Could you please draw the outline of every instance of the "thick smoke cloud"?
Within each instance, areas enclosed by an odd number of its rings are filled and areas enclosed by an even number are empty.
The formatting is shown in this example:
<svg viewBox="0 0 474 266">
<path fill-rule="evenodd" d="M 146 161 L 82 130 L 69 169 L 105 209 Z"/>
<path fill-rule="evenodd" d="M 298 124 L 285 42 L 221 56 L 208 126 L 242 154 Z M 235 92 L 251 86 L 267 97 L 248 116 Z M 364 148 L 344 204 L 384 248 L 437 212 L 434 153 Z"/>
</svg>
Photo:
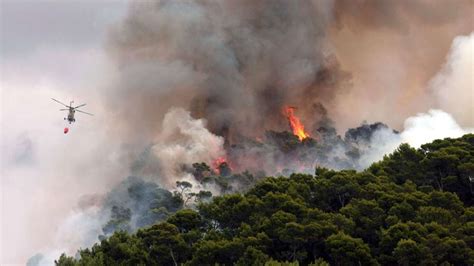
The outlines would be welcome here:
<svg viewBox="0 0 474 266">
<path fill-rule="evenodd" d="M 352 87 L 349 92 L 340 94 L 334 106 L 327 106 L 339 130 L 357 125 L 361 120 L 382 121 L 393 127 L 401 129 L 406 118 L 420 112 L 424 112 L 433 107 L 436 97 L 427 87 L 428 82 L 434 77 L 444 63 L 453 39 L 459 35 L 467 35 L 474 29 L 473 25 L 474 2 L 467 0 L 451 1 L 447 0 L 433 1 L 425 0 L 413 1 L 405 0 L 397 1 L 385 0 L 375 1 L 361 0 L 357 1 L 345 0 L 337 0 L 334 7 L 335 22 L 331 26 L 328 32 L 328 38 L 343 69 L 352 74 Z M 461 119 L 456 117 L 461 123 Z"/>
<path fill-rule="evenodd" d="M 162 129 L 155 143 L 152 147 L 152 153 L 160 164 L 162 170 L 161 177 L 156 180 L 161 185 L 171 189 L 175 188 L 176 181 L 183 179 L 190 179 L 190 174 L 183 170 L 185 166 L 189 166 L 196 162 L 205 162 L 210 165 L 216 159 L 225 155 L 224 144 L 224 139 L 209 132 L 206 127 L 206 122 L 201 119 L 193 119 L 188 112 L 183 109 L 171 109 L 165 116 L 163 122 Z"/>
<path fill-rule="evenodd" d="M 454 2 L 447 0 L 440 0 L 435 5 L 432 1 L 424 0 L 417 1 L 405 0 L 394 1 L 388 0 L 371 1 L 369 0 L 360 0 L 356 1 L 350 0 L 336 0 L 334 10 L 337 26 L 345 25 L 356 29 L 365 30 L 384 28 L 390 30 L 402 32 L 408 32 L 417 24 L 432 26 L 440 26 L 455 22 L 460 16 L 466 15 L 470 12 L 464 8 L 468 7 L 472 7 L 469 0 L 459 0 Z M 469 23 L 467 21 L 462 23 Z"/>
<path fill-rule="evenodd" d="M 160 122 L 169 107 L 178 106 L 190 110 L 193 117 L 206 119 L 208 129 L 214 134 L 224 137 L 226 150 L 241 169 L 256 167 L 254 157 L 263 156 L 265 164 L 259 166 L 273 174 L 288 161 L 288 154 L 276 148 L 282 135 L 266 135 L 267 130 L 286 131 L 288 127 L 281 110 L 284 105 L 296 105 L 303 123 L 312 125 L 313 135 L 322 143 L 326 158 L 317 158 L 313 163 L 335 168 L 362 168 L 374 161 L 403 141 L 419 144 L 385 126 L 367 130 L 370 134 L 364 142 L 350 140 L 350 130 L 344 139 L 339 138 L 336 130 L 359 124 L 363 120 L 380 120 L 411 132 L 408 128 L 419 128 L 418 124 L 410 126 L 402 123 L 408 116 L 425 111 L 435 103 L 437 95 L 427 88 L 427 82 L 441 66 L 453 37 L 470 30 L 469 16 L 473 6 L 470 1 L 460 1 L 453 4 L 447 1 L 434 5 L 427 2 L 397 1 L 337 1 L 262 1 L 258 2 L 236 1 L 221 3 L 213 1 L 173 1 L 141 2 L 132 4 L 127 19 L 112 32 L 108 47 L 111 54 L 118 64 L 118 83 L 109 93 L 111 106 L 135 106 L 132 112 L 120 113 L 123 130 L 136 132 L 139 128 L 141 139 L 149 139 L 161 130 L 167 130 Z M 165 160 L 174 172 L 165 174 L 160 182 L 168 186 L 179 176 L 176 169 L 191 162 L 162 154 L 160 161 Z M 249 138 L 267 139 L 269 143 L 255 143 Z M 449 123 L 448 119 L 439 119 L 439 113 L 432 121 Z M 364 125 L 355 129 L 356 135 L 364 132 Z M 351 159 L 354 147 L 362 153 Z M 463 97 L 470 93 L 465 89 L 456 95 Z M 131 142 L 135 141 L 136 134 L 131 134 Z M 195 155 L 206 162 L 210 159 Z M 457 62 L 449 58 L 449 65 Z"/>
<path fill-rule="evenodd" d="M 363 120 L 388 122 L 393 127 L 401 127 L 406 117 L 428 109 L 435 99 L 426 88 L 426 83 L 439 70 L 454 36 L 472 31 L 470 19 L 474 7 L 472 1 L 441 1 L 435 5 L 426 1 L 213 1 L 143 1 L 132 3 L 127 19 L 112 31 L 107 48 L 118 65 L 118 78 L 107 94 L 110 106 L 118 110 L 120 125 L 132 142 L 136 141 L 137 135 L 151 137 L 159 128 L 163 114 L 171 107 L 176 106 L 191 110 L 193 117 L 208 119 L 210 131 L 231 140 L 238 135 L 262 137 L 267 129 L 282 130 L 287 126 L 280 112 L 283 105 L 297 105 L 303 122 L 310 123 L 315 115 L 313 104 L 320 101 L 325 105 L 340 131 Z M 130 134 L 138 129 L 141 134 Z"/>
<path fill-rule="evenodd" d="M 263 133 L 266 129 L 287 127 L 281 113 L 281 107 L 286 104 L 298 105 L 307 100 L 309 95 L 314 100 L 330 101 L 337 92 L 336 84 L 339 73 L 338 64 L 333 60 L 326 60 L 323 52 L 325 29 L 328 23 L 328 8 L 322 4 L 314 5 L 307 1 L 178 1 L 159 1 L 155 2 L 140 2 L 132 4 L 128 18 L 112 34 L 109 45 L 112 54 L 118 63 L 120 76 L 119 84 L 110 90 L 110 106 L 130 106 L 134 110 L 119 114 L 130 124 L 125 125 L 125 130 L 139 128 L 145 135 L 154 134 L 159 126 L 162 114 L 172 106 L 184 107 L 191 110 L 193 116 L 207 118 L 211 132 L 227 137 L 241 134 L 254 136 Z"/>
<path fill-rule="evenodd" d="M 447 64 L 427 89 L 427 83 L 440 69 L 454 37 L 472 32 L 473 1 L 440 1 L 435 5 L 430 1 L 346 1 L 342 0 L 312 1 L 224 1 L 198 0 L 194 1 L 138 1 L 131 4 L 126 18 L 112 29 L 105 48 L 116 67 L 111 73 L 98 71 L 102 76 L 98 84 L 108 87 L 93 93 L 88 91 L 87 97 L 102 96 L 105 103 L 104 110 L 96 107 L 95 112 L 104 114 L 95 128 L 107 127 L 98 139 L 96 132 L 78 134 L 62 147 L 77 144 L 85 150 L 71 156 L 66 147 L 50 157 L 50 146 L 63 146 L 55 138 L 42 145 L 28 134 L 16 140 L 17 146 L 12 161 L 27 165 L 50 158 L 46 169 L 40 169 L 42 174 L 50 177 L 47 184 L 55 184 L 41 192 L 49 195 L 74 180 L 74 189 L 62 192 L 71 199 L 62 202 L 74 202 L 87 189 L 104 196 L 95 196 L 82 207 L 65 214 L 71 206 L 65 203 L 52 219 L 64 220 L 55 243 L 43 249 L 47 255 L 34 257 L 31 262 L 52 261 L 60 250 L 73 254 L 76 248 L 90 246 L 111 219 L 127 217 L 130 208 L 130 221 L 133 227 L 144 225 L 138 218 L 157 206 L 145 205 L 151 196 L 168 199 L 172 193 L 162 187 L 171 189 L 177 180 L 193 181 L 188 166 L 195 162 L 209 162 L 224 154 L 241 165 L 236 170 L 249 168 L 266 170 L 268 174 L 301 171 L 313 172 L 315 164 L 336 168 L 364 168 L 404 141 L 416 145 L 434 138 L 461 134 L 466 131 L 446 113 L 434 111 L 408 119 L 404 126 L 405 118 L 434 106 L 448 109 L 463 126 L 471 126 L 468 114 L 462 112 L 473 86 L 463 86 L 469 73 L 469 62 L 464 60 L 469 49 L 469 41 L 464 37 L 455 42 Z M 301 143 L 289 133 L 282 132 L 290 129 L 281 109 L 285 105 L 298 107 L 296 112 L 317 141 Z M 10 230 L 8 240 L 31 231 L 30 218 L 41 215 L 24 215 L 29 230 Z M 339 133 L 364 121 L 382 121 L 388 125 L 364 123 L 346 135 Z M 75 168 L 90 168 L 86 186 L 83 178 L 79 179 Z M 130 173 L 144 178 L 128 178 L 109 193 L 105 193 L 127 175 L 130 161 Z M 44 234 L 35 241 L 34 248 L 42 246 L 52 234 Z M 452 129 L 427 138 L 426 132 L 443 129 L 446 124 Z M 28 176 L 20 171 L 1 171 L 9 176 Z M 16 192 L 14 200 L 21 202 L 24 194 Z M 67 80 L 59 85 L 64 88 L 74 82 Z M 263 158 L 265 164 L 256 164 L 255 157 Z M 44 196 L 40 203 L 52 202 L 51 198 Z M 63 176 L 54 174 L 64 167 Z M 451 87 L 454 94 L 448 93 L 444 88 Z M 66 73 L 85 73 L 72 69 Z M 50 131 L 41 130 L 46 135 L 53 136 Z M 87 161 L 80 159 L 94 153 Z M 389 127 L 397 128 L 402 133 L 397 133 Z M 95 149 L 86 149 L 86 142 Z M 95 88 L 93 83 L 83 87 Z M 22 251 L 23 258 L 30 249 Z M 44 117 L 34 117 L 38 122 Z M 465 70 L 468 74 L 457 74 Z"/>
<path fill-rule="evenodd" d="M 437 106 L 453 115 L 459 122 L 462 126 L 469 127 L 474 127 L 474 31 L 469 36 L 459 36 L 454 39 L 451 49 L 446 62 L 443 67 L 434 78 L 430 81 L 430 88 L 436 96 L 436 102 Z"/>
<path fill-rule="evenodd" d="M 474 128 L 464 128 L 448 113 L 441 110 L 432 109 L 425 113 L 418 113 L 417 115 L 407 118 L 404 122 L 404 128 L 399 134 L 386 129 L 382 128 L 374 132 L 370 139 L 370 148 L 361 157 L 359 162 L 361 167 L 365 168 L 374 162 L 382 159 L 384 155 L 391 153 L 402 143 L 407 143 L 413 147 L 418 148 L 423 144 L 428 143 L 437 139 L 460 137 L 465 134 L 474 132 Z"/>
<path fill-rule="evenodd" d="M 465 134 L 473 132 L 473 128 L 462 128 L 451 115 L 441 110 L 431 110 L 427 113 L 421 113 L 407 119 L 404 124 L 405 130 L 401 133 L 402 141 L 407 143 L 414 147 L 419 147 L 423 144 L 438 139 L 449 137 L 455 138 L 460 137 Z"/>
</svg>

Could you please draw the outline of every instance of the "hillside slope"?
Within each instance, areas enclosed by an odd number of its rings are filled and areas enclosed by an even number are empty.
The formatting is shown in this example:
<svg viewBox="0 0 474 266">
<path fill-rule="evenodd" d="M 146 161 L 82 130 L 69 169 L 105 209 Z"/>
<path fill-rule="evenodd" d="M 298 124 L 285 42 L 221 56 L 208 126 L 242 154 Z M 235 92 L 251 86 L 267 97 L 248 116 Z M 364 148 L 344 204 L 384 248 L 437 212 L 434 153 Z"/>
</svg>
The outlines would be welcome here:
<svg viewBox="0 0 474 266">
<path fill-rule="evenodd" d="M 188 209 L 179 210 L 165 221 L 139 230 L 133 234 L 120 231 L 90 248 L 80 251 L 80 260 L 63 255 L 56 261 L 56 265 L 213 265 L 217 263 L 227 265 L 280 265 L 277 261 L 287 261 L 318 265 L 419 265 L 437 265 L 449 263 L 456 265 L 472 265 L 474 261 L 474 229 L 473 184 L 469 178 L 474 176 L 474 134 L 469 134 L 457 139 L 437 140 L 416 150 L 403 144 L 394 152 L 362 172 L 348 170 L 336 171 L 320 168 L 316 169 L 315 175 L 294 174 L 289 177 L 269 177 L 260 181 L 243 194 L 231 194 L 215 197 L 208 203 L 199 203 L 196 210 Z"/>
</svg>

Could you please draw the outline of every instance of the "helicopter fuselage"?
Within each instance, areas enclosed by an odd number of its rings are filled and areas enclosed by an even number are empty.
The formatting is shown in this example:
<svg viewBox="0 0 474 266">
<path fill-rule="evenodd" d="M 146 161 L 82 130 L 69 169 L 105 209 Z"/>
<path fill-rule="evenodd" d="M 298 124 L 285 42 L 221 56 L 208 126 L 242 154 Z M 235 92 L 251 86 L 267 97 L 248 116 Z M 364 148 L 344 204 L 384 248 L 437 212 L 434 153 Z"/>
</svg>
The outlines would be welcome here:
<svg viewBox="0 0 474 266">
<path fill-rule="evenodd" d="M 66 120 L 70 123 L 68 124 L 70 124 L 74 122 L 75 122 L 75 118 L 74 116 L 75 112 L 74 108 L 69 108 L 69 112 L 67 117 L 63 119 Z"/>
<path fill-rule="evenodd" d="M 53 98 L 50 98 L 54 101 L 62 105 L 67 108 L 60 109 L 60 111 L 68 111 L 68 113 L 67 117 L 64 118 L 65 121 L 66 119 L 69 123 L 70 124 L 76 121 L 75 119 L 75 115 L 76 111 L 82 113 L 92 116 L 93 116 L 93 114 L 80 110 L 77 109 L 84 106 L 87 104 L 83 104 L 73 107 L 73 105 L 72 105 L 74 101 L 71 101 L 69 105 L 67 105 Z"/>
</svg>

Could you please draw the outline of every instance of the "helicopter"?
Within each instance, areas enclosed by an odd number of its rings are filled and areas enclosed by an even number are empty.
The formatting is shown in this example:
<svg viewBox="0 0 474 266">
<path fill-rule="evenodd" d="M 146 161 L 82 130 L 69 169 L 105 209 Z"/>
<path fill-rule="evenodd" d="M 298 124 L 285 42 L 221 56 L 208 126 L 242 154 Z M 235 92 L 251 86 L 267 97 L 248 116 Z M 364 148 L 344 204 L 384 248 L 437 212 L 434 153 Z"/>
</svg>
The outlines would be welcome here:
<svg viewBox="0 0 474 266">
<path fill-rule="evenodd" d="M 69 106 L 53 98 L 50 98 L 54 101 L 68 108 L 66 109 L 60 109 L 60 111 L 68 111 L 68 113 L 67 117 L 64 118 L 65 121 L 66 119 L 69 123 L 70 124 L 76 121 L 74 116 L 76 111 L 77 112 L 78 112 L 86 114 L 93 116 L 93 114 L 79 110 L 77 109 L 84 106 L 87 104 L 82 104 L 74 107 L 71 105 L 75 102 L 73 101 L 71 101 L 69 105 Z M 67 133 L 66 131 L 65 133 Z"/>
</svg>

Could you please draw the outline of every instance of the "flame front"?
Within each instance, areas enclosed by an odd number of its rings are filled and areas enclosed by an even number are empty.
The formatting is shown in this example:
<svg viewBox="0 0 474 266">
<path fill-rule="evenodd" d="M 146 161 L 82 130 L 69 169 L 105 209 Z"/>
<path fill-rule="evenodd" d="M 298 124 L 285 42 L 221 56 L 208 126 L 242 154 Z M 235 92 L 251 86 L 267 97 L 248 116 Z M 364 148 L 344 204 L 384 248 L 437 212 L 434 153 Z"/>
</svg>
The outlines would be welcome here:
<svg viewBox="0 0 474 266">
<path fill-rule="evenodd" d="M 221 165 L 225 163 L 230 167 L 228 163 L 226 158 L 224 157 L 219 157 L 212 162 L 212 167 L 214 171 L 218 174 L 220 174 L 220 169 Z"/>
<path fill-rule="evenodd" d="M 309 137 L 311 136 L 305 131 L 304 126 L 300 121 L 294 114 L 295 107 L 284 107 L 284 112 L 287 118 L 294 135 L 296 135 L 299 139 L 301 141 Z"/>
</svg>

